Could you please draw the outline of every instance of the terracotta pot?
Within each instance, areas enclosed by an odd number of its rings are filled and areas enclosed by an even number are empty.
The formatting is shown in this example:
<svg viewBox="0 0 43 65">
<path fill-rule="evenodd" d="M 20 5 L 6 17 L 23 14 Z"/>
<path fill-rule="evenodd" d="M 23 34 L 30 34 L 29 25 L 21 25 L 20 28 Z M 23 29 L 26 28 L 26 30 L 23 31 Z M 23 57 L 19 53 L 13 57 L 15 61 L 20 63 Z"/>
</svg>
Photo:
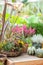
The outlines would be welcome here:
<svg viewBox="0 0 43 65">
<path fill-rule="evenodd" d="M 6 55 L 2 54 L 0 54 L 0 65 L 5 65 L 5 62 L 7 58 Z"/>
</svg>

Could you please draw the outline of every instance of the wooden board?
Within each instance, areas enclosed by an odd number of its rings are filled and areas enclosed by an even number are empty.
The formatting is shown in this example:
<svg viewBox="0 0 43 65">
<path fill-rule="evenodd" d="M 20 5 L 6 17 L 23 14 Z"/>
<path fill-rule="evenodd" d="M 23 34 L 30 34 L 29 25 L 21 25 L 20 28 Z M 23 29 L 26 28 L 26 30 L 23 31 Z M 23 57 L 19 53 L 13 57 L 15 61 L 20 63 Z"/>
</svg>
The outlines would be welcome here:
<svg viewBox="0 0 43 65">
<path fill-rule="evenodd" d="M 38 58 L 34 56 L 30 56 L 26 54 L 24 54 L 18 57 L 8 58 L 7 61 L 7 65 L 43 65 L 43 58 Z"/>
</svg>

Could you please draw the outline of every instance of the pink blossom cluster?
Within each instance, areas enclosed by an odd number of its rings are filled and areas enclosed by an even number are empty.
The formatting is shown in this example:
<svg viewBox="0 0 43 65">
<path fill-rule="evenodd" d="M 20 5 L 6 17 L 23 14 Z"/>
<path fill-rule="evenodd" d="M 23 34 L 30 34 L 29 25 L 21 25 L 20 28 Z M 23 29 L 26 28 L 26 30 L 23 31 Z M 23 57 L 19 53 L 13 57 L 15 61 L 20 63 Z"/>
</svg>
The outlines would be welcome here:
<svg viewBox="0 0 43 65">
<path fill-rule="evenodd" d="M 23 27 L 17 26 L 16 26 L 12 28 L 12 32 L 15 33 L 15 32 L 20 33 L 25 32 L 23 33 L 27 35 L 31 35 L 35 34 L 35 29 L 34 29 L 31 27 L 28 29 L 26 25 L 21 26 Z"/>
<path fill-rule="evenodd" d="M 21 33 L 22 31 L 22 27 L 19 27 L 18 25 L 14 27 L 13 26 L 12 31 L 14 33 L 16 32 Z"/>
</svg>

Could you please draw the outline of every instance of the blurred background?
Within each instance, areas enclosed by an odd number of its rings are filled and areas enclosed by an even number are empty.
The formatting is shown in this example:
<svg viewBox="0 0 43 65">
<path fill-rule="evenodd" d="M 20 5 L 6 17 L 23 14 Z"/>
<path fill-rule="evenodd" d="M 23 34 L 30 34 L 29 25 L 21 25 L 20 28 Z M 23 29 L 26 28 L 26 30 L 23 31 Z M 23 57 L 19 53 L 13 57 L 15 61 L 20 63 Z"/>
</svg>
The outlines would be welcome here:
<svg viewBox="0 0 43 65">
<path fill-rule="evenodd" d="M 35 14 L 36 15 L 38 13 L 42 13 L 43 15 L 43 0 L 7 0 L 7 2 L 14 3 L 23 3 L 24 5 L 22 8 L 21 12 L 24 16 L 24 14 L 29 15 Z M 4 5 L 3 7 L 4 3 L 4 0 L 0 0 L 0 13 L 2 13 L 3 9 Z M 9 14 L 9 10 L 10 12 L 11 6 L 10 8 L 8 7 L 7 11 Z"/>
</svg>

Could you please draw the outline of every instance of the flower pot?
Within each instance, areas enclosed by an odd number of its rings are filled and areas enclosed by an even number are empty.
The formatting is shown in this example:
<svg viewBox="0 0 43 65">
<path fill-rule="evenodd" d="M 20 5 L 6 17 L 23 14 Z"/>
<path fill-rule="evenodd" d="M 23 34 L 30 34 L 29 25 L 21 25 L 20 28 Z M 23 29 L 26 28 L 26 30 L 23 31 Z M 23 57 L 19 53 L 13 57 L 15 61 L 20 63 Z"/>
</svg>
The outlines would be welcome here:
<svg viewBox="0 0 43 65">
<path fill-rule="evenodd" d="M 6 55 L 2 54 L 0 54 L 0 65 L 5 65 L 5 62 L 7 58 L 6 59 Z"/>
</svg>

